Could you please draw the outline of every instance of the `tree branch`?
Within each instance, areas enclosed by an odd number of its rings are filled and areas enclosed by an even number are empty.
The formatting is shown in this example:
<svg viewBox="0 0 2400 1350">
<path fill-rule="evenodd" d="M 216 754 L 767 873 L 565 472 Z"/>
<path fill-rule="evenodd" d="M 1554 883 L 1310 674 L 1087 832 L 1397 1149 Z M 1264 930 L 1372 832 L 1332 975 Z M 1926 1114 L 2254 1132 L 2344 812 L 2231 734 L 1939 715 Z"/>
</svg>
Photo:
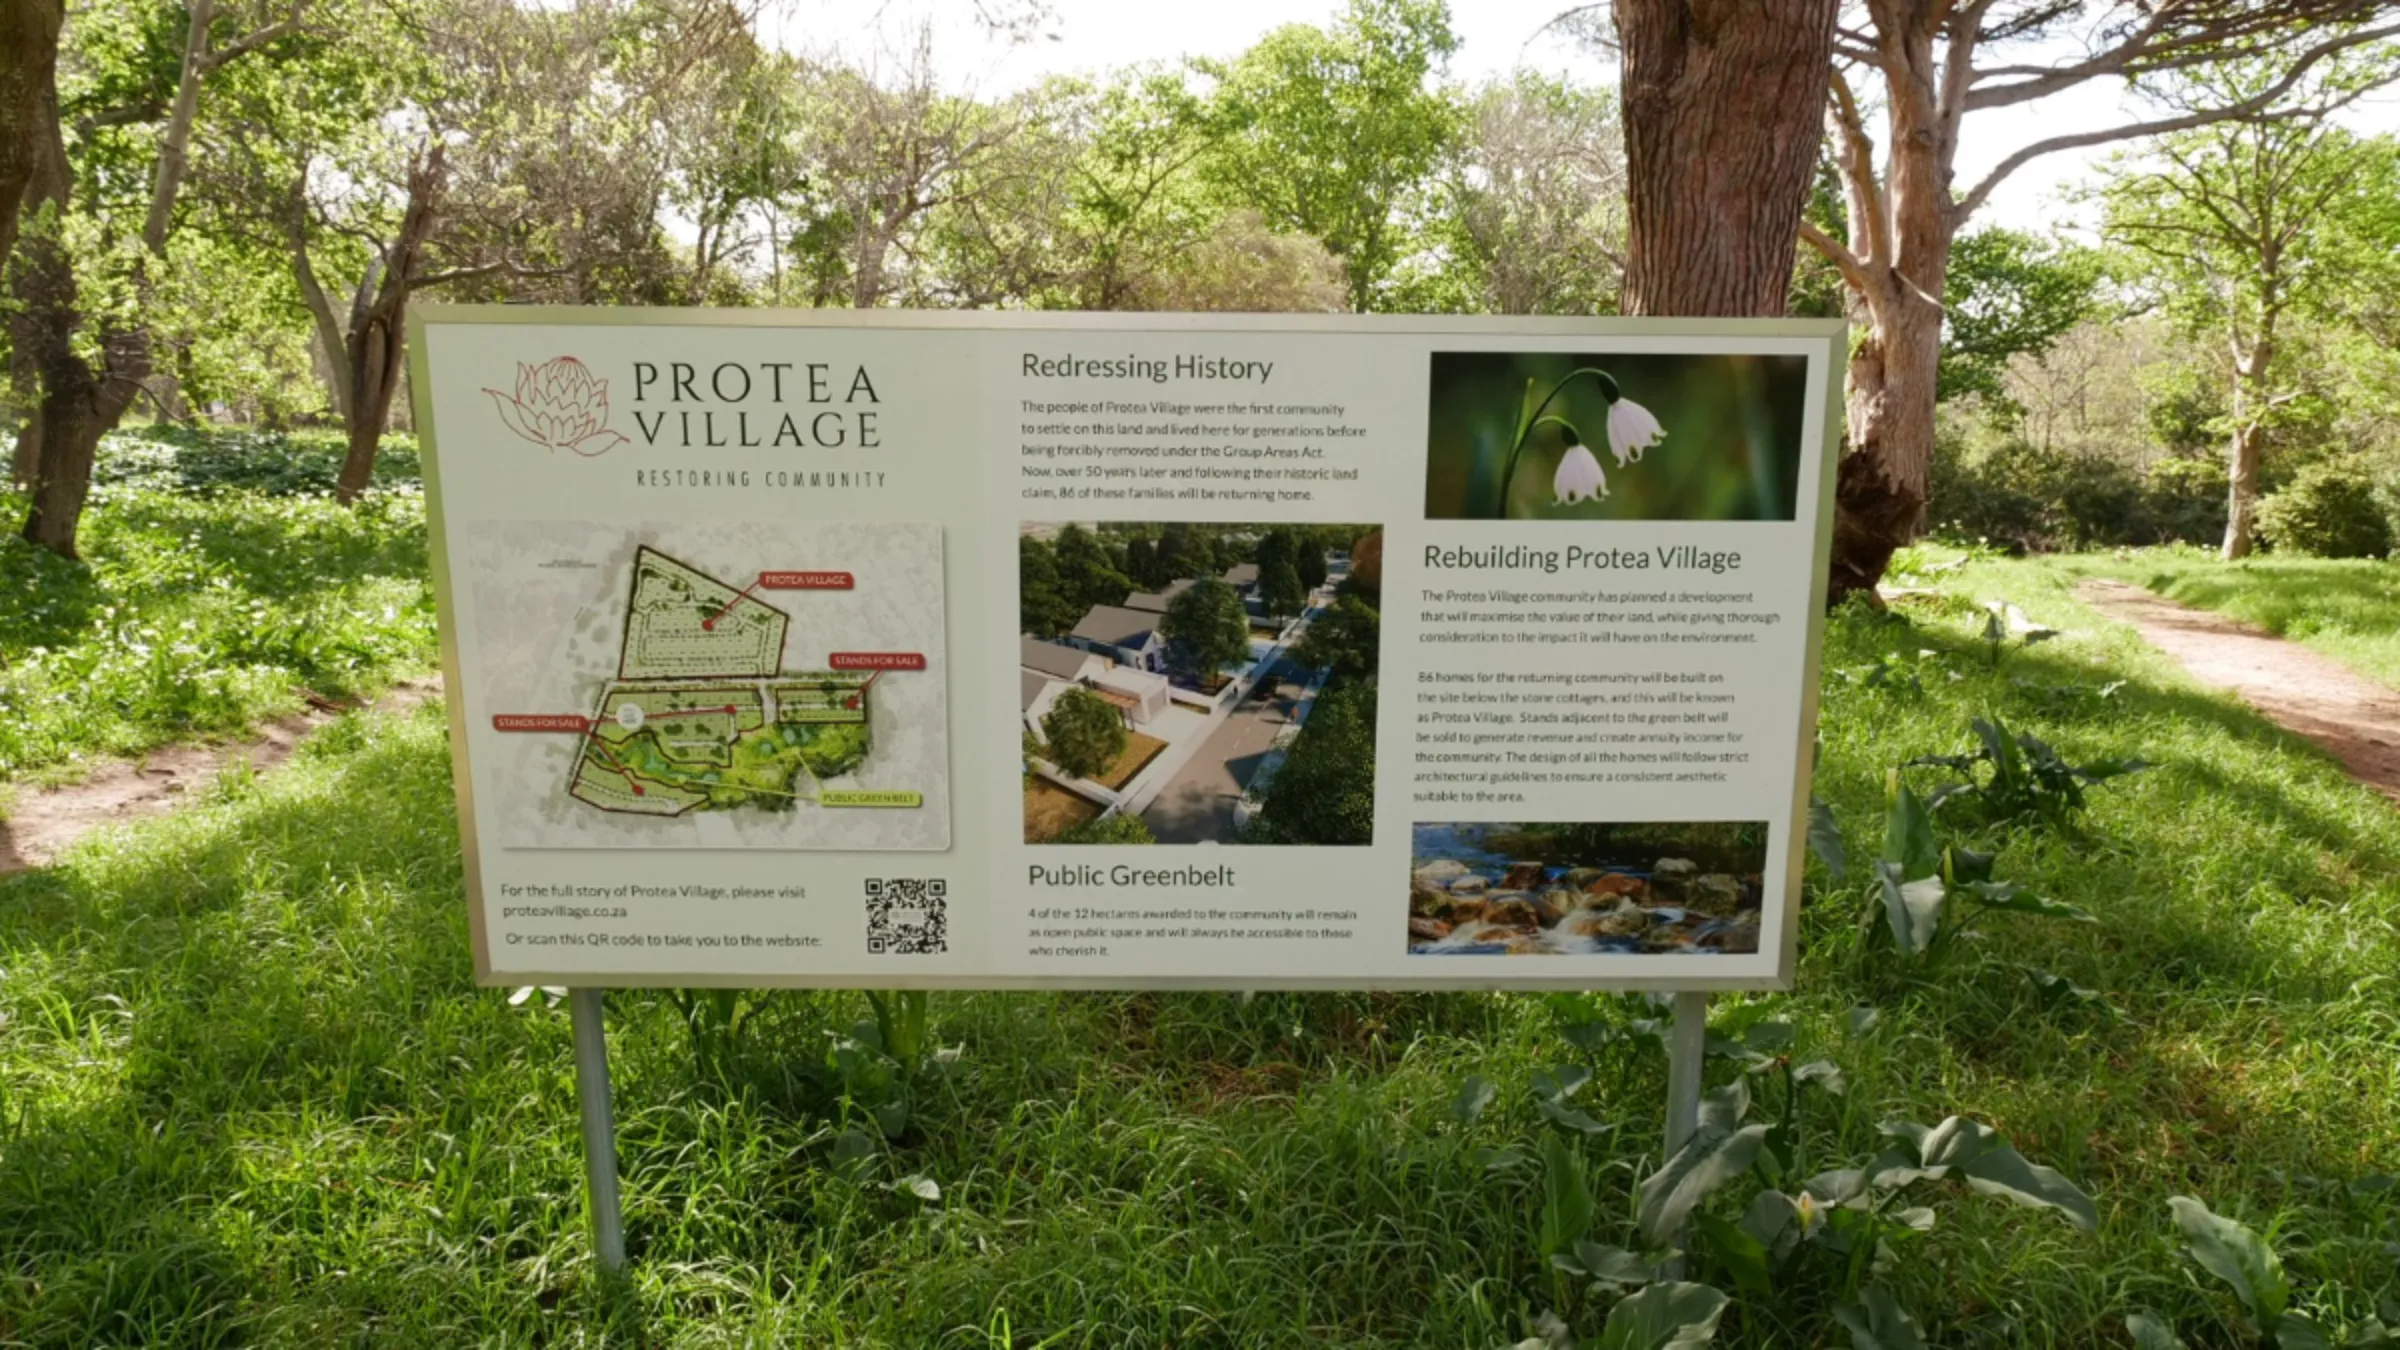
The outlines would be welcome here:
<svg viewBox="0 0 2400 1350">
<path fill-rule="evenodd" d="M 1853 251 L 1812 223 L 1803 219 L 1798 226 L 1800 240 L 1814 248 L 1840 271 L 1846 284 L 1863 295 L 1869 290 L 1865 265 Z"/>
<path fill-rule="evenodd" d="M 2298 59 L 2280 78 L 2254 95 L 2225 106 L 2179 116 L 2125 124 L 2116 127 L 2049 138 L 2024 147 L 2007 157 L 1950 208 L 1954 219 L 1963 220 L 1972 214 L 2010 174 L 2037 157 L 2058 151 L 2176 132 L 2242 118 L 2269 116 L 2273 102 L 2297 84 L 2315 64 L 2340 51 L 2400 34 L 2400 23 L 2356 32 L 2322 43 Z M 2394 68 L 2381 82 L 2400 80 L 2400 68 Z"/>
</svg>

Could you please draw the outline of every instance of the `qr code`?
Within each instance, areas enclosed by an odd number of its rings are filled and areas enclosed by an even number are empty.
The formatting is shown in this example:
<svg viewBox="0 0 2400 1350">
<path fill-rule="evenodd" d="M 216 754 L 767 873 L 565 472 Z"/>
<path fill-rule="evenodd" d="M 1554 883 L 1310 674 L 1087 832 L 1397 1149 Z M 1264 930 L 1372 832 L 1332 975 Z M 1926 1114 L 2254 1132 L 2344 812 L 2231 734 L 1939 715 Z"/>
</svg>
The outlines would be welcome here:
<svg viewBox="0 0 2400 1350">
<path fill-rule="evenodd" d="M 867 918 L 867 949 L 870 954 L 937 954 L 946 952 L 946 878 L 871 878 L 864 881 Z"/>
</svg>

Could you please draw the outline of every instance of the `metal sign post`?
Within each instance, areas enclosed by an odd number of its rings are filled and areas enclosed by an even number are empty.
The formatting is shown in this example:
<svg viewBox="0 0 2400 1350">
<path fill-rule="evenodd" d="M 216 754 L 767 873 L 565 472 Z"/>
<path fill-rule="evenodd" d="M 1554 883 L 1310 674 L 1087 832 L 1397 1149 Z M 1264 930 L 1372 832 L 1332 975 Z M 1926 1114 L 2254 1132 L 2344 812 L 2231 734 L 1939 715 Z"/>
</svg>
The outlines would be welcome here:
<svg viewBox="0 0 2400 1350">
<path fill-rule="evenodd" d="M 626 1259 L 615 1138 L 612 1097 L 604 1029 L 604 990 L 579 986 L 571 990 L 569 999 L 575 1049 L 576 1075 L 584 1144 L 587 1193 L 595 1257 L 605 1277 L 622 1273 Z"/>
</svg>

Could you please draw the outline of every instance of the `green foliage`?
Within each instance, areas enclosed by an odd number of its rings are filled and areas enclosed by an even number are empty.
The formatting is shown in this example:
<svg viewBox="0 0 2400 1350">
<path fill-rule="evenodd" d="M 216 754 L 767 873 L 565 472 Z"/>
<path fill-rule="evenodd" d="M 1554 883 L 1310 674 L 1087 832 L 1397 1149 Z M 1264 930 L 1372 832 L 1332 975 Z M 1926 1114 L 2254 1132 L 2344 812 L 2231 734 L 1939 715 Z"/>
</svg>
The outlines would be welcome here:
<svg viewBox="0 0 2400 1350">
<path fill-rule="evenodd" d="M 1956 436 L 1937 437 L 1927 511 L 1937 533 L 1953 541 L 1982 541 L 2018 552 L 2066 551 L 2097 547 L 2182 541 L 2214 543 L 2222 534 L 2226 509 L 2226 471 L 2221 459 L 2163 458 L 2141 472 L 2115 459 L 2039 449 L 2015 436 L 1979 451 L 1969 451 Z"/>
<path fill-rule="evenodd" d="M 1019 536 L 1018 574 L 1020 601 L 1020 632 L 1049 638 L 1071 632 L 1086 609 L 1065 591 L 1058 569 L 1056 553 L 1048 542 L 1030 535 Z"/>
<path fill-rule="evenodd" d="M 1376 686 L 1366 681 L 1329 684 L 1319 693 L 1302 732 L 1264 792 L 1260 812 L 1245 838 L 1252 843 L 1347 845 L 1373 842 Z"/>
<path fill-rule="evenodd" d="M 237 434 L 219 443 L 195 435 L 164 442 L 115 437 L 106 444 L 84 536 L 85 562 L 73 565 L 11 536 L 0 541 L 0 766 L 0 780 L 98 755 L 129 755 L 172 740 L 234 733 L 302 707 L 301 689 L 335 700 L 356 700 L 432 664 L 434 621 L 421 499 L 410 485 L 372 494 L 348 510 L 309 490 L 332 462 L 332 451 Z M 24 500 L 0 493 L 0 510 Z"/>
<path fill-rule="evenodd" d="M 1976 395 L 2004 408 L 2013 406 L 2002 379 L 2013 358 L 2042 352 L 2093 312 L 2103 272 L 2098 254 L 2073 243 L 1994 225 L 1960 234 L 1953 244 L 1944 285 L 1944 331 L 1938 380 L 1939 398 L 1947 400 Z"/>
<path fill-rule="evenodd" d="M 2171 1215 L 2193 1261 L 2231 1288 L 2263 1342 L 2276 1350 L 2333 1350 L 2338 1342 L 2317 1321 L 2292 1309 L 2295 1290 L 2269 1240 L 2235 1219 L 2213 1213 L 2203 1201 L 2179 1194 L 2167 1200 Z M 2400 1340 L 2378 1315 L 2359 1318 L 2338 1344 L 2346 1350 L 2392 1350 Z M 2183 1343 L 2164 1322 L 2146 1313 L 2128 1316 L 2128 1329 L 2143 1350 L 2179 1350 Z"/>
<path fill-rule="evenodd" d="M 2276 551 L 2332 558 L 2383 558 L 2395 549 L 2394 525 L 2389 503 L 2399 481 L 2388 467 L 2381 470 L 2363 455 L 2323 460 L 2300 469 L 2285 486 L 2259 501 L 2256 526 L 2262 539 Z"/>
<path fill-rule="evenodd" d="M 1311 669 L 1328 669 L 1333 680 L 1354 680 L 1374 677 L 1379 667 L 1379 639 L 1380 615 L 1375 607 L 1345 586 L 1334 602 L 1314 617 L 1293 651 L 1301 664 Z"/>
<path fill-rule="evenodd" d="M 1215 84 L 1204 115 L 1212 144 L 1202 175 L 1227 201 L 1259 211 L 1269 226 L 1319 238 L 1344 265 L 1352 310 L 1374 309 L 1408 239 L 1397 213 L 1458 133 L 1461 112 L 1452 92 L 1427 87 L 1457 46 L 1443 0 L 1353 0 L 1329 29 L 1296 24 L 1277 29 L 1234 61 L 1195 63 Z"/>
<path fill-rule="evenodd" d="M 2090 914 L 2074 906 L 2046 900 L 2024 892 L 2016 883 L 1997 880 L 1991 875 L 1996 855 L 1936 843 L 1930 810 L 1894 772 L 1884 843 L 1873 870 L 1889 933 L 1898 951 L 1910 958 L 1944 955 L 1991 912 L 2011 912 L 2049 918 L 2090 921 Z"/>
<path fill-rule="evenodd" d="M 1102 605 L 1120 606 L 1134 587 L 1121 566 L 1121 556 L 1109 541 L 1077 524 L 1063 526 L 1052 545 L 1059 594 L 1076 615 L 1065 625 L 1069 629 L 1090 607 Z"/>
<path fill-rule="evenodd" d="M 1063 691 L 1043 718 L 1044 756 L 1072 777 L 1093 778 L 1107 771 L 1124 753 L 1129 737 L 1119 711 L 1092 691 L 1078 687 Z"/>
<path fill-rule="evenodd" d="M 1169 660 L 1195 678 L 1202 678 L 1245 660 L 1249 651 L 1249 622 L 1238 593 L 1216 575 L 1204 575 L 1170 601 L 1157 630 L 1168 645 Z"/>
<path fill-rule="evenodd" d="M 1964 782 L 1944 785 L 1931 795 L 1930 805 L 1936 809 L 1951 800 L 1969 796 L 1996 820 L 2038 816 L 2054 822 L 2080 811 L 2087 805 L 2083 788 L 2150 767 L 2146 761 L 2105 759 L 2072 765 L 2042 739 L 2026 733 L 2013 733 L 1995 717 L 1969 719 L 1975 747 L 1965 754 L 1920 756 L 1909 765 L 1943 767 L 1962 775 Z"/>
<path fill-rule="evenodd" d="M 1121 813 L 1082 822 L 1063 830 L 1045 842 L 1052 844 L 1116 845 L 1152 845 L 1157 841 L 1140 816 Z"/>
</svg>

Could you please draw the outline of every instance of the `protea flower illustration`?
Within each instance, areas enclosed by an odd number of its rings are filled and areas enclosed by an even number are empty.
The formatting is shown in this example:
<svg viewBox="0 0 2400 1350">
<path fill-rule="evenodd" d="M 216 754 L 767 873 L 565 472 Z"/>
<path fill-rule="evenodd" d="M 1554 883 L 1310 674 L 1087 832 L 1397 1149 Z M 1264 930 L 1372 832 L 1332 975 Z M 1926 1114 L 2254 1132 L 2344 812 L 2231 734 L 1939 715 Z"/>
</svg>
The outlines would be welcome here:
<svg viewBox="0 0 2400 1350">
<path fill-rule="evenodd" d="M 597 456 L 629 439 L 609 429 L 608 382 L 595 378 L 587 367 L 573 356 L 561 356 L 535 367 L 519 362 L 514 395 L 487 388 L 503 421 L 521 438 L 552 449 L 568 449 L 585 456 Z"/>
<path fill-rule="evenodd" d="M 1640 461 L 1645 450 L 1665 438 L 1665 429 L 1648 409 L 1624 397 L 1616 379 L 1596 367 L 1579 367 L 1557 382 L 1537 403 L 1533 397 L 1535 382 L 1528 380 L 1526 401 L 1527 409 L 1502 468 L 1497 491 L 1498 516 L 1506 517 L 1509 491 L 1519 459 L 1534 431 L 1544 425 L 1557 425 L 1565 448 L 1553 474 L 1554 507 L 1565 507 L 1584 500 L 1604 500 L 1609 495 L 1602 467 L 1577 427 L 1566 418 L 1545 412 L 1567 386 L 1579 378 L 1588 378 L 1597 384 L 1608 405 L 1606 433 L 1608 447 L 1619 469 Z"/>
</svg>

